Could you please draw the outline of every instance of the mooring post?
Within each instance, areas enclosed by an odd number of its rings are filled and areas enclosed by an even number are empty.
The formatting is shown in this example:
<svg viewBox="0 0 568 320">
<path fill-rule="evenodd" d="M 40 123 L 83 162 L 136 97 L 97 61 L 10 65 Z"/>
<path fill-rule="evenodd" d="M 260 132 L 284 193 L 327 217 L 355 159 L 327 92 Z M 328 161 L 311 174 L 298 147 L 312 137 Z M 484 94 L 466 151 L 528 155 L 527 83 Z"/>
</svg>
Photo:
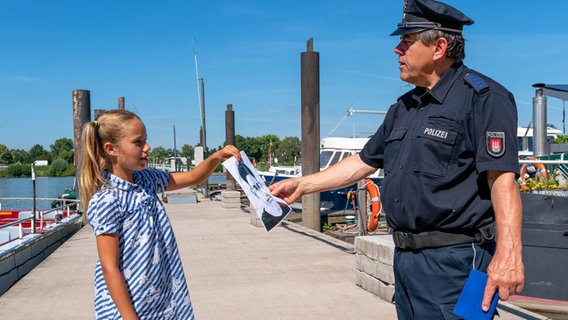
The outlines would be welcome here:
<svg viewBox="0 0 568 320">
<path fill-rule="evenodd" d="M 232 104 L 227 104 L 227 108 L 225 114 L 225 128 L 226 134 L 225 145 L 235 145 L 235 132 L 234 113 Z M 235 180 L 227 170 L 226 175 L 226 191 L 236 191 L 236 184 Z"/>
<path fill-rule="evenodd" d="M 307 51 L 301 53 L 301 102 L 302 156 L 302 174 L 306 175 L 318 172 L 320 169 L 319 153 L 320 149 L 320 110 L 319 73 L 319 53 L 313 51 L 313 37 L 307 41 Z M 303 225 L 314 230 L 321 231 L 320 202 L 320 194 L 317 193 L 302 196 L 302 219 Z"/>
<path fill-rule="evenodd" d="M 97 119 L 101 114 L 105 112 L 105 110 L 103 109 L 94 109 L 94 118 L 92 119 Z"/>
<path fill-rule="evenodd" d="M 123 97 L 118 97 L 118 109 L 120 110 L 124 110 L 125 108 L 125 98 Z"/>
<path fill-rule="evenodd" d="M 79 162 L 79 156 L 81 152 L 81 146 L 80 139 L 82 132 L 83 127 L 86 123 L 90 121 L 91 110 L 90 109 L 90 90 L 72 90 L 73 114 L 74 148 L 74 163 L 76 167 Z"/>
</svg>

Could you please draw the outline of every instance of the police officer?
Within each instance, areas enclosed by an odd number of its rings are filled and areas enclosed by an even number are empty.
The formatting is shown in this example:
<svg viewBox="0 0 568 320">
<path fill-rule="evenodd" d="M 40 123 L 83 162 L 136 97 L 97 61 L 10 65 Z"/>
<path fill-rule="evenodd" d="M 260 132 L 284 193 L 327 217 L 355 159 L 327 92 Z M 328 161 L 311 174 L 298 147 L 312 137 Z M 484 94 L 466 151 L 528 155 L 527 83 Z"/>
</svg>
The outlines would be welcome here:
<svg viewBox="0 0 568 320">
<path fill-rule="evenodd" d="M 303 194 L 334 189 L 352 184 L 381 168 L 385 170 L 381 199 L 396 247 L 394 259 L 395 285 L 395 302 L 399 319 L 456 319 L 453 309 L 472 268 L 487 272 L 488 278 L 481 308 L 487 311 L 492 298 L 497 291 L 503 301 L 522 290 L 524 283 L 521 236 L 522 207 L 516 179 L 519 173 L 516 139 L 517 111 L 513 95 L 498 83 L 478 72 L 467 68 L 462 61 L 465 55 L 462 31 L 464 25 L 471 25 L 474 21 L 458 10 L 444 3 L 431 0 L 406 0 L 404 6 L 402 21 L 392 35 L 400 37 L 400 42 L 394 50 L 397 55 L 401 79 L 413 85 L 413 89 L 402 96 L 389 109 L 384 121 L 360 153 L 345 159 L 327 170 L 298 178 L 284 180 L 270 187 L 272 194 L 292 203 Z"/>
</svg>

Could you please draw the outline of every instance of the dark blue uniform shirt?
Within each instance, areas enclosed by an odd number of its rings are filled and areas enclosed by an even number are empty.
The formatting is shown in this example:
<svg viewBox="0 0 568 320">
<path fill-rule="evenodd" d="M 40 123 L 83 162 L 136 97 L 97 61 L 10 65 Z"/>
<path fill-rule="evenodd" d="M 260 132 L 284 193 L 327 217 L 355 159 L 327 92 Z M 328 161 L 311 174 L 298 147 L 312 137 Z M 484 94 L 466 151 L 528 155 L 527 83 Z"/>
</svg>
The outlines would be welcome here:
<svg viewBox="0 0 568 320">
<path fill-rule="evenodd" d="M 360 156 L 363 162 L 376 168 L 384 168 L 385 176 L 381 188 L 381 199 L 389 226 L 396 230 L 416 233 L 435 230 L 458 233 L 474 233 L 477 229 L 494 221 L 494 214 L 491 204 L 489 187 L 484 172 L 488 170 L 519 172 L 517 141 L 517 111 L 513 95 L 501 85 L 489 78 L 466 67 L 460 61 L 445 72 L 437 84 L 429 91 L 419 86 L 402 96 L 390 107 L 383 123 L 361 151 Z"/>
</svg>

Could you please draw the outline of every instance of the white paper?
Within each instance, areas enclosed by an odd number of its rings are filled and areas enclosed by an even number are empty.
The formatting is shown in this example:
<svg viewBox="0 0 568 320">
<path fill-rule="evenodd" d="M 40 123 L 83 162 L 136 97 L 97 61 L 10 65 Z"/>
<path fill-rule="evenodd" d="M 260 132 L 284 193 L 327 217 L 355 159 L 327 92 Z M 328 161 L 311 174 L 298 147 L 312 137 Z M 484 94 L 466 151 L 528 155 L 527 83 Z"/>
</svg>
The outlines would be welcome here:
<svg viewBox="0 0 568 320">
<path fill-rule="evenodd" d="M 238 162 L 233 156 L 223 162 L 223 166 L 229 171 L 236 181 L 241 187 L 255 210 L 267 233 L 276 226 L 290 213 L 291 209 L 282 199 L 272 196 L 268 188 L 258 173 L 253 167 L 245 152 L 240 151 L 242 162 Z"/>
</svg>

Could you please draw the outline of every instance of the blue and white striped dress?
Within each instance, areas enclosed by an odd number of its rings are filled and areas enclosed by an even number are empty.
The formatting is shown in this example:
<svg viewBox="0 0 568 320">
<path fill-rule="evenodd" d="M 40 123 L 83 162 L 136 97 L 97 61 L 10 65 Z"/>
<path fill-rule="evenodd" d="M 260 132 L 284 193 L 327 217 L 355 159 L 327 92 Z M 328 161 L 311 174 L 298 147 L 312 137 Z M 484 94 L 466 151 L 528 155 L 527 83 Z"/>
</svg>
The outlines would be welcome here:
<svg viewBox="0 0 568 320">
<path fill-rule="evenodd" d="M 109 183 L 108 187 L 104 187 L 93 196 L 89 203 L 87 216 L 96 236 L 115 233 L 119 236 L 120 265 L 131 300 L 140 319 L 174 319 L 179 320 L 194 319 L 193 311 L 181 261 L 173 231 L 165 210 L 157 195 L 167 188 L 169 175 L 164 172 L 152 170 L 134 171 L 134 185 L 105 171 L 104 176 Z M 95 313 L 97 319 L 121 319 L 119 312 L 110 296 L 102 271 L 100 261 L 98 261 L 95 270 Z"/>
</svg>

